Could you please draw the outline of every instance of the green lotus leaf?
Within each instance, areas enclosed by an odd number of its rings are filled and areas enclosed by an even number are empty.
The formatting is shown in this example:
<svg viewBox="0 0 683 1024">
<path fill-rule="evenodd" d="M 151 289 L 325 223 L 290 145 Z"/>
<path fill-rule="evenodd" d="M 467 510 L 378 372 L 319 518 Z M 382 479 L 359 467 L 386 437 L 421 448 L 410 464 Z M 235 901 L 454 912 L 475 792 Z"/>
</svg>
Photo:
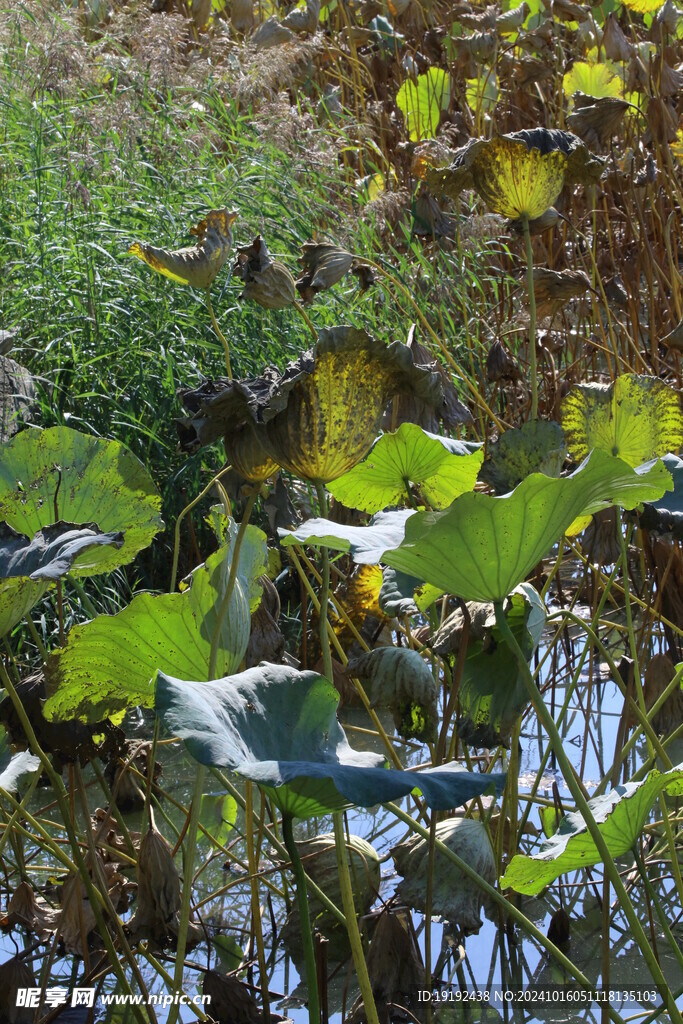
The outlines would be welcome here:
<svg viewBox="0 0 683 1024">
<path fill-rule="evenodd" d="M 443 594 L 442 590 L 413 577 L 386 566 L 383 571 L 383 581 L 380 589 L 378 601 L 380 609 L 389 617 L 398 617 L 415 614 L 419 611 L 424 612 L 432 605 L 435 600 Z"/>
<path fill-rule="evenodd" d="M 163 525 L 160 515 L 161 501 L 157 490 L 148 473 L 136 457 L 120 443 L 90 436 L 67 427 L 55 427 L 40 431 L 28 428 L 0 447 L 0 515 L 12 528 L 30 537 L 61 519 L 74 524 L 95 524 L 103 532 L 124 532 L 124 545 L 91 546 L 76 558 L 70 571 L 76 576 L 93 575 L 110 571 L 131 561 L 140 550 L 147 546 Z"/>
<path fill-rule="evenodd" d="M 151 706 L 153 698 L 152 680 L 158 668 L 179 671 L 189 678 L 208 679 L 208 664 L 217 611 L 227 583 L 237 527 L 230 522 L 230 543 L 223 546 L 192 573 L 183 592 L 156 596 L 141 593 L 122 611 L 113 616 L 103 615 L 70 631 L 66 645 L 49 657 L 46 669 L 49 696 L 45 706 L 46 717 L 51 720 L 79 718 L 93 723 L 137 705 Z M 266 536 L 255 527 L 248 526 L 243 540 L 234 592 L 222 624 L 216 671 L 223 673 L 235 671 L 245 655 L 250 635 L 251 613 L 258 605 L 262 591 L 257 581 L 266 570 Z"/>
<path fill-rule="evenodd" d="M 398 896 L 411 908 L 425 912 L 430 890 L 432 912 L 441 916 L 467 934 L 477 933 L 481 927 L 480 913 L 484 902 L 484 893 L 449 860 L 438 850 L 430 854 L 430 842 L 421 836 L 413 835 L 391 850 L 397 871 L 403 878 L 397 889 Z M 496 861 L 486 829 L 480 821 L 458 817 L 452 817 L 436 824 L 436 838 L 476 870 L 489 885 L 495 885 Z"/>
<path fill-rule="evenodd" d="M 329 491 L 347 507 L 375 513 L 389 506 L 405 504 L 411 485 L 415 486 L 421 498 L 434 508 L 445 508 L 456 496 L 473 489 L 483 458 L 483 449 L 473 450 L 466 443 L 430 434 L 414 423 L 403 423 L 396 432 L 383 434 L 375 443 L 365 459 L 328 486 Z"/>
<path fill-rule="evenodd" d="M 561 409 L 562 425 L 570 452 L 577 459 L 583 459 L 590 450 L 597 449 L 618 457 L 633 467 L 657 456 L 677 451 L 683 443 L 683 418 L 678 394 L 655 377 L 624 374 L 608 385 L 592 384 L 574 386 L 563 401 Z"/>
<path fill-rule="evenodd" d="M 435 194 L 457 197 L 463 189 L 474 189 L 494 212 L 513 219 L 525 218 L 532 220 L 541 216 L 556 200 L 565 184 L 594 183 L 599 180 L 605 162 L 594 156 L 578 138 L 569 132 L 537 128 L 498 136 L 489 140 L 477 139 L 456 151 L 452 165 L 446 170 L 433 170 L 427 174 L 427 185 Z"/>
<path fill-rule="evenodd" d="M 205 831 L 198 831 L 198 843 L 210 843 L 209 836 L 222 845 L 226 845 L 229 839 L 237 818 L 237 803 L 231 795 L 221 794 L 203 794 L 200 807 L 199 820 Z"/>
<path fill-rule="evenodd" d="M 522 581 L 548 552 L 577 516 L 591 514 L 600 509 L 616 504 L 628 509 L 646 501 L 655 500 L 672 487 L 671 477 L 661 461 L 634 470 L 621 460 L 596 451 L 570 476 L 557 479 L 533 473 L 508 496 L 494 497 L 477 492 L 462 495 L 444 512 L 414 513 L 406 522 L 404 539 L 398 547 L 384 552 L 381 561 L 466 600 L 501 601 Z"/>
<path fill-rule="evenodd" d="M 12 793 L 16 792 L 24 776 L 32 774 L 40 769 L 41 765 L 40 759 L 27 751 L 22 751 L 13 755 L 9 737 L 4 727 L 0 727 L 0 789 Z"/>
<path fill-rule="evenodd" d="M 470 638 L 458 695 L 462 718 L 458 720 L 458 734 L 472 746 L 490 747 L 508 740 L 512 726 L 529 704 L 527 690 L 516 663 L 510 659 L 509 650 L 494 621 L 479 639 Z M 532 658 L 541 640 L 546 619 L 545 607 L 538 593 L 530 584 L 522 583 L 511 594 L 506 602 L 505 615 L 509 626 L 528 662 Z"/>
<path fill-rule="evenodd" d="M 74 562 L 85 550 L 101 545 L 113 545 L 120 548 L 123 543 L 123 533 L 103 534 L 92 524 L 80 527 L 70 523 L 60 522 L 37 532 L 32 539 L 18 533 L 5 523 L 0 523 L 0 636 L 4 634 L 20 621 L 43 595 L 51 582 L 70 572 Z"/>
<path fill-rule="evenodd" d="M 640 523 L 645 529 L 659 533 L 672 533 L 675 539 L 683 540 L 683 459 L 671 454 L 663 456 L 662 461 L 672 476 L 674 487 L 670 494 L 666 494 L 656 502 L 646 503 L 640 516 Z"/>
<path fill-rule="evenodd" d="M 430 67 L 426 73 L 418 75 L 415 82 L 407 78 L 399 89 L 396 98 L 396 103 L 405 118 L 407 130 L 411 141 L 419 141 L 434 137 L 438 128 L 441 112 L 448 108 L 450 100 L 450 78 L 447 72 L 437 67 Z"/>
<path fill-rule="evenodd" d="M 524 423 L 521 428 L 507 430 L 489 448 L 489 456 L 481 468 L 480 479 L 493 487 L 497 494 L 506 494 L 533 472 L 539 472 L 552 477 L 559 477 L 567 452 L 562 429 L 556 422 L 535 420 Z"/>
<path fill-rule="evenodd" d="M 278 529 L 282 546 L 290 546 L 294 544 L 306 544 L 335 551 L 349 553 L 356 564 L 377 564 L 381 559 L 382 554 L 387 548 L 398 545 L 403 540 L 406 521 L 415 513 L 407 509 L 375 514 L 367 527 L 346 526 L 323 518 L 310 519 L 295 530 Z"/>
<path fill-rule="evenodd" d="M 324 814 L 353 805 L 372 806 L 420 791 L 429 806 L 439 809 L 450 809 L 494 787 L 500 792 L 505 776 L 463 772 L 454 764 L 413 772 L 384 769 L 382 755 L 352 749 L 336 716 L 340 694 L 327 679 L 311 671 L 302 672 L 288 666 L 264 663 L 239 674 L 208 682 L 188 681 L 170 677 L 161 671 L 156 677 L 155 711 L 169 731 L 182 739 L 191 755 L 201 764 L 229 769 L 261 786 L 274 800 L 284 815 L 304 818 Z"/>
<path fill-rule="evenodd" d="M 436 741 L 438 724 L 437 689 L 432 672 L 422 656 L 416 650 L 384 646 L 349 659 L 347 668 L 350 675 L 370 682 L 368 695 L 373 706 L 389 707 L 392 711 L 396 729 L 400 736 L 426 742 Z"/>
<path fill-rule="evenodd" d="M 664 773 L 654 770 L 643 781 L 627 783 L 616 787 L 611 792 L 587 801 L 611 855 L 616 858 L 630 851 L 637 841 L 654 801 L 664 791 L 677 796 L 683 795 L 683 763 Z M 501 888 L 512 888 L 521 894 L 536 895 L 562 874 L 582 868 L 588 868 L 602 861 L 582 816 L 577 812 L 569 812 L 563 818 L 556 833 L 542 845 L 539 853 L 532 856 L 516 855 L 501 880 Z"/>
</svg>

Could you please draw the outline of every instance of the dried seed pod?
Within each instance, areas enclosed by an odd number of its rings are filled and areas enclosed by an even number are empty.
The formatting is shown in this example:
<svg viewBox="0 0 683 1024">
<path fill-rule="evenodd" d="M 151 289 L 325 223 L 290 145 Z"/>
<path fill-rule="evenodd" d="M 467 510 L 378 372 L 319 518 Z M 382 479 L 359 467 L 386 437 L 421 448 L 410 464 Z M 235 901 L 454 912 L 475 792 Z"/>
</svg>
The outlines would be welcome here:
<svg viewBox="0 0 683 1024">
<path fill-rule="evenodd" d="M 232 271 L 241 278 L 245 286 L 239 297 L 242 300 L 253 300 L 266 309 L 280 309 L 291 305 L 296 299 L 295 283 L 293 277 L 284 265 L 270 256 L 265 241 L 258 235 L 250 245 L 237 248 L 238 256 Z"/>
<path fill-rule="evenodd" d="M 302 275 L 296 282 L 296 287 L 305 303 L 310 302 L 319 291 L 329 289 L 343 279 L 352 267 L 354 260 L 354 256 L 335 245 L 327 242 L 319 243 L 309 241 L 302 246 L 302 254 L 299 260 L 303 269 Z"/>
</svg>

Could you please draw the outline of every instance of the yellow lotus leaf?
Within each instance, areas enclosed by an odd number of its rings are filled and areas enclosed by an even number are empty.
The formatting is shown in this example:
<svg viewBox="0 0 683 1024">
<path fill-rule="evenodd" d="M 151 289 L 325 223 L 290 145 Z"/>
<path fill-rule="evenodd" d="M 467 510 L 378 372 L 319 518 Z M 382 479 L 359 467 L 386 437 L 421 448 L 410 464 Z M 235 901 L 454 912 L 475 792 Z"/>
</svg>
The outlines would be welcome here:
<svg viewBox="0 0 683 1024">
<path fill-rule="evenodd" d="M 357 567 L 353 574 L 349 578 L 342 599 L 343 606 L 354 623 L 363 623 L 365 616 L 369 614 L 378 619 L 387 619 L 379 604 L 379 594 L 383 580 L 382 568 L 378 565 L 362 565 Z"/>
<path fill-rule="evenodd" d="M 653 13 L 663 6 L 665 0 L 623 0 L 624 5 L 635 12 L 642 14 L 649 14 Z"/>
<path fill-rule="evenodd" d="M 205 289 L 210 286 L 226 262 L 232 242 L 232 225 L 238 216 L 237 212 L 224 209 L 209 211 L 208 216 L 189 231 L 198 238 L 194 246 L 173 250 L 164 249 L 146 243 L 136 242 L 130 246 L 128 253 L 137 257 L 159 273 L 179 283 Z"/>
<path fill-rule="evenodd" d="M 683 442 L 683 418 L 677 393 L 655 377 L 625 373 L 609 385 L 591 384 L 574 386 L 562 402 L 561 420 L 568 448 L 576 459 L 583 459 L 592 451 L 596 449 L 618 457 L 632 467 L 637 467 L 651 459 L 670 452 L 677 452 Z"/>
<path fill-rule="evenodd" d="M 500 137 L 493 140 L 482 152 L 473 169 L 473 178 L 476 189 L 487 204 L 494 212 L 509 218 L 527 217 L 531 219 L 538 217 L 556 201 L 563 187 L 566 158 L 562 152 L 556 151 L 544 154 L 536 148 L 527 149 L 523 142 L 516 142 Z"/>
<path fill-rule="evenodd" d="M 621 97 L 623 90 L 622 82 L 616 73 L 616 68 L 610 63 L 598 63 L 582 61 L 576 61 L 568 72 L 563 76 L 563 90 L 566 97 L 572 97 L 576 92 L 596 98 Z"/>
<path fill-rule="evenodd" d="M 258 427 L 248 420 L 228 431 L 224 437 L 224 444 L 227 461 L 245 480 L 255 483 L 259 483 L 274 475 L 278 469 L 278 465 L 265 450 L 260 440 Z"/>
</svg>

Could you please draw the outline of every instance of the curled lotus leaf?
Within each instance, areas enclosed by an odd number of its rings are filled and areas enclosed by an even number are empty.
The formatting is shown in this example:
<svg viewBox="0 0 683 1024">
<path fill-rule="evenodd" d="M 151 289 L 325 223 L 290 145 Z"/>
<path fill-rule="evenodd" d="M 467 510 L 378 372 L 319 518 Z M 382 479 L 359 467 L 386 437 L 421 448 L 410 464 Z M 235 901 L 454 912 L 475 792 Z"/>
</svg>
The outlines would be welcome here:
<svg viewBox="0 0 683 1024">
<path fill-rule="evenodd" d="M 232 272 L 244 282 L 244 287 L 239 297 L 241 300 L 254 301 L 265 309 L 282 309 L 292 304 L 296 298 L 295 283 L 291 274 L 284 264 L 272 258 L 263 239 L 258 235 L 250 245 L 237 248 L 238 256 Z"/>
<path fill-rule="evenodd" d="M 155 711 L 169 731 L 183 740 L 190 754 L 201 764 L 229 769 L 254 782 L 271 795 L 284 815 L 303 818 L 324 814 L 356 804 L 371 807 L 421 790 L 427 804 L 436 809 L 450 809 L 494 787 L 500 793 L 506 776 L 465 772 L 454 764 L 411 772 L 383 768 L 383 755 L 352 749 L 337 718 L 339 694 L 328 680 L 314 672 L 297 670 L 288 666 L 264 663 L 241 673 L 208 682 L 194 682 L 171 677 L 160 671 L 156 679 Z"/>
<path fill-rule="evenodd" d="M 436 740 L 438 722 L 437 689 L 431 670 L 419 652 L 405 648 L 380 647 L 349 660 L 348 670 L 351 675 L 370 682 L 369 697 L 373 706 L 389 707 L 393 714 L 395 727 L 401 736 L 425 742 Z"/>
<path fill-rule="evenodd" d="M 484 903 L 484 895 L 438 848 L 433 855 L 432 898 L 432 911 L 467 934 L 477 933 L 481 927 L 481 910 Z M 452 817 L 436 824 L 435 831 L 436 838 L 476 870 L 479 875 L 491 886 L 495 883 L 496 872 L 495 859 L 486 829 L 480 821 L 459 817 Z M 392 849 L 392 856 L 398 872 L 403 878 L 397 889 L 398 896 L 414 909 L 424 912 L 427 905 L 428 881 L 431 869 L 430 844 L 424 837 L 414 835 Z"/>
<path fill-rule="evenodd" d="M 383 613 L 390 617 L 398 617 L 417 614 L 418 611 L 425 612 L 443 592 L 439 589 L 416 578 L 386 566 L 383 570 L 383 579 L 379 594 L 379 606 Z"/>
<path fill-rule="evenodd" d="M 427 184 L 435 194 L 456 197 L 465 189 L 474 189 L 494 212 L 511 219 L 526 218 L 532 220 L 539 217 L 554 204 L 564 185 L 595 183 L 601 175 L 605 163 L 592 154 L 577 136 L 561 130 L 537 128 L 498 136 L 490 140 L 473 140 L 456 152 L 449 169 L 431 171 L 427 177 Z"/>
<path fill-rule="evenodd" d="M 281 373 L 269 367 L 260 378 L 238 381 L 216 380 L 181 395 L 184 404 L 193 415 L 179 424 L 184 447 L 197 447 L 229 434 L 235 426 L 250 420 L 265 451 L 276 464 L 310 481 L 323 482 L 334 480 L 366 455 L 377 435 L 385 407 L 393 397 L 410 393 L 437 408 L 444 398 L 440 374 L 415 364 L 410 348 L 398 342 L 387 345 L 372 338 L 364 331 L 347 326 L 321 330 L 316 348 L 304 353 Z"/>
<path fill-rule="evenodd" d="M 311 302 L 319 292 L 330 288 L 342 280 L 352 267 L 355 257 L 332 243 L 324 242 L 320 243 L 309 241 L 302 246 L 302 254 L 299 261 L 302 265 L 302 275 L 296 282 L 296 287 L 304 302 Z"/>
<path fill-rule="evenodd" d="M 672 533 L 675 539 L 683 540 L 683 459 L 669 453 L 661 459 L 673 477 L 674 485 L 673 491 L 665 495 L 658 501 L 645 505 L 639 518 L 642 526 L 647 530 L 658 533 Z"/>
<path fill-rule="evenodd" d="M 5 523 L 0 523 L 0 635 L 4 635 L 24 617 L 45 592 L 49 583 L 69 573 L 78 557 L 83 558 L 89 549 L 102 545 L 113 545 L 119 548 L 123 545 L 123 534 L 119 532 L 104 534 L 93 524 L 79 525 L 60 522 L 37 531 L 31 539 L 18 533 Z"/>
<path fill-rule="evenodd" d="M 618 457 L 630 465 L 635 467 L 657 456 L 677 451 L 683 443 L 683 417 L 678 394 L 656 377 L 631 374 L 624 374 L 608 385 L 596 384 L 575 385 L 563 401 L 561 409 L 562 424 L 570 452 L 577 459 L 585 458 L 589 451 L 596 449 Z"/>
<path fill-rule="evenodd" d="M 161 500 L 151 477 L 137 458 L 121 443 L 91 436 L 61 425 L 44 430 L 24 430 L 0 448 L 0 515 L 12 528 L 29 537 L 60 520 L 98 530 L 110 534 L 123 534 L 123 543 L 93 543 L 77 556 L 70 570 L 76 576 L 93 575 L 110 571 L 131 561 L 140 550 L 147 546 L 163 525 L 160 515 Z"/>
<path fill-rule="evenodd" d="M 205 289 L 210 286 L 226 262 L 232 242 L 232 225 L 237 218 L 237 211 L 211 210 L 205 218 L 189 231 L 197 237 L 196 245 L 175 250 L 169 250 L 141 242 L 134 242 L 127 252 L 140 259 L 157 272 L 178 283 Z"/>
<path fill-rule="evenodd" d="M 403 423 L 396 432 L 383 434 L 374 444 L 367 457 L 329 486 L 330 492 L 347 507 L 374 513 L 386 507 L 406 503 L 406 499 L 411 500 L 411 485 L 416 488 L 419 498 L 435 508 L 445 508 L 457 495 L 473 489 L 483 459 L 483 450 L 463 442 L 430 434 L 414 423 Z"/>
</svg>

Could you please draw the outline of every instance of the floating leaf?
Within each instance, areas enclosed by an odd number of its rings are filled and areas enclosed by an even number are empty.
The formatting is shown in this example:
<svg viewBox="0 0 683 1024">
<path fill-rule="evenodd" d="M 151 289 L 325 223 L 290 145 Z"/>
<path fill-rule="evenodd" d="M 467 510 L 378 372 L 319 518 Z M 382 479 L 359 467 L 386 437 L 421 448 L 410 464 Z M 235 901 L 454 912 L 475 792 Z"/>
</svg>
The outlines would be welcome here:
<svg viewBox="0 0 683 1024">
<path fill-rule="evenodd" d="M 230 544 L 222 547 L 190 575 L 188 587 L 181 593 L 161 595 L 140 594 L 122 611 L 113 616 L 101 615 L 85 625 L 71 629 L 65 647 L 52 654 L 46 666 L 49 697 L 45 706 L 46 718 L 53 720 L 81 718 L 93 723 L 136 705 L 150 706 L 153 698 L 152 679 L 158 667 L 179 671 L 188 677 L 208 679 L 208 663 L 218 607 L 225 590 L 237 528 L 233 522 L 230 531 Z M 257 605 L 262 592 L 257 580 L 265 571 L 266 552 L 265 535 L 257 528 L 248 526 L 241 546 L 239 569 L 230 605 L 223 619 L 217 664 L 218 673 L 236 671 L 244 656 L 249 642 L 251 613 Z"/>
<path fill-rule="evenodd" d="M 570 452 L 577 459 L 583 459 L 591 451 L 596 449 L 614 456 L 635 467 L 654 457 L 678 450 L 683 442 L 683 418 L 678 394 L 657 378 L 625 373 L 609 385 L 591 384 L 574 386 L 562 402 L 562 425 Z"/>
<path fill-rule="evenodd" d="M 190 682 L 157 673 L 155 706 L 157 713 L 169 731 L 183 739 L 191 755 L 203 765 L 228 768 L 263 787 L 284 814 L 304 818 L 327 813 L 355 804 L 369 806 L 399 798 L 419 789 L 428 805 L 440 810 L 454 807 L 495 786 L 500 792 L 505 776 L 463 772 L 455 764 L 411 773 L 381 768 L 382 755 L 352 750 L 336 717 L 339 696 L 333 685 L 317 673 L 264 663 L 243 673 L 210 682 Z"/>
<path fill-rule="evenodd" d="M 437 67 L 432 67 L 424 74 L 418 75 L 415 83 L 408 78 L 400 88 L 396 97 L 396 104 L 404 116 L 409 137 L 413 142 L 434 137 L 439 124 L 441 112 L 447 109 L 450 101 L 450 78 L 447 72 Z"/>
<path fill-rule="evenodd" d="M 438 849 L 433 854 L 433 869 L 430 854 L 430 842 L 423 837 L 414 835 L 391 850 L 398 874 L 404 876 L 397 889 L 397 895 L 410 907 L 422 912 L 426 911 L 429 873 L 432 869 L 432 910 L 467 935 L 478 932 L 481 927 L 480 911 L 484 903 L 484 893 Z M 476 871 L 478 875 L 491 885 L 495 884 L 496 870 L 495 858 L 485 827 L 481 822 L 460 817 L 453 817 L 437 823 L 435 830 L 436 839 L 443 843 Z"/>
<path fill-rule="evenodd" d="M 497 494 L 506 494 L 534 471 L 554 478 L 560 475 L 567 451 L 562 428 L 555 422 L 538 420 L 525 422 L 522 427 L 505 431 L 489 448 L 489 457 L 482 467 L 480 478 L 493 487 Z"/>
<path fill-rule="evenodd" d="M 630 851 L 637 841 L 653 804 L 663 790 L 676 795 L 683 795 L 683 765 L 679 765 L 666 772 L 652 771 L 643 781 L 616 786 L 611 792 L 587 801 L 611 856 L 616 858 Z M 523 894 L 536 895 L 562 874 L 581 868 L 588 868 L 602 861 L 582 816 L 577 811 L 565 814 L 556 833 L 542 845 L 539 853 L 532 856 L 518 855 L 513 858 L 501 881 L 501 887 L 514 889 Z"/>
<path fill-rule="evenodd" d="M 148 473 L 136 457 L 120 443 L 90 436 L 67 427 L 56 427 L 43 430 L 24 430 L 0 448 L 0 517 L 16 530 L 30 537 L 61 519 L 74 524 L 95 524 L 103 532 L 124 532 L 124 545 L 92 546 L 77 558 L 70 571 L 77 577 L 107 572 L 131 561 L 140 550 L 147 546 L 163 525 L 160 516 L 160 497 Z"/>
<path fill-rule="evenodd" d="M 392 647 L 380 647 L 350 659 L 347 667 L 350 675 L 371 681 L 368 693 L 372 706 L 388 707 L 393 711 L 394 723 L 399 735 L 424 742 L 435 741 L 438 727 L 437 689 L 432 672 L 422 656 L 416 650 Z"/>
<path fill-rule="evenodd" d="M 392 505 L 405 504 L 412 484 L 416 487 L 420 496 L 434 508 L 444 508 L 458 495 L 473 489 L 483 458 L 483 449 L 472 450 L 465 442 L 456 441 L 428 433 L 414 423 L 403 423 L 396 432 L 383 434 L 375 443 L 365 459 L 327 487 L 333 495 L 347 507 L 373 513 Z"/>
<path fill-rule="evenodd" d="M 232 242 L 232 225 L 237 218 L 237 212 L 224 209 L 210 211 L 205 218 L 189 231 L 198 238 L 194 246 L 173 251 L 138 242 L 133 243 L 128 250 L 129 254 L 137 257 L 159 273 L 178 283 L 205 289 L 209 287 L 226 262 Z"/>
<path fill-rule="evenodd" d="M 632 469 L 620 460 L 596 450 L 571 476 L 556 479 L 537 474 L 529 475 L 510 495 L 495 497 L 476 492 L 462 495 L 444 512 L 414 513 L 406 523 L 404 541 L 396 548 L 385 551 L 379 560 L 467 600 L 501 601 L 527 576 L 579 514 L 589 514 L 614 504 L 630 509 L 644 501 L 655 500 L 672 487 L 670 476 L 661 462 Z"/>
<path fill-rule="evenodd" d="M 348 553 L 357 564 L 377 564 L 386 549 L 397 545 L 403 540 L 406 522 L 413 512 L 408 509 L 375 514 L 367 527 L 346 526 L 323 518 L 316 518 L 308 520 L 295 530 L 278 530 L 282 545 L 307 544 L 317 547 Z"/>
</svg>

